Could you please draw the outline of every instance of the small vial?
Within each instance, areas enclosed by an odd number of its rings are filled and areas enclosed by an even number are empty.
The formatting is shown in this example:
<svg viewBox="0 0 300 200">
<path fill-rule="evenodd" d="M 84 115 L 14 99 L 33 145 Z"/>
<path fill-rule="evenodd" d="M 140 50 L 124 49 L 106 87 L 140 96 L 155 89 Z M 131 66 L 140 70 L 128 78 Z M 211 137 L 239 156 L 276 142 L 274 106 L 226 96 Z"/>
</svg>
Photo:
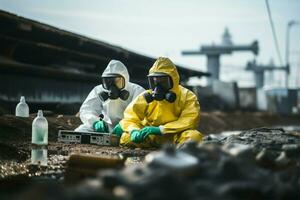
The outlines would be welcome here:
<svg viewBox="0 0 300 200">
<path fill-rule="evenodd" d="M 29 108 L 25 100 L 25 97 L 23 96 L 21 96 L 20 101 L 17 105 L 15 111 L 15 115 L 19 117 L 29 117 Z"/>
<path fill-rule="evenodd" d="M 47 145 L 48 143 L 48 124 L 47 120 L 43 115 L 43 114 L 42 110 L 38 110 L 38 112 L 37 117 L 33 120 L 32 127 L 32 142 L 33 144 L 42 145 Z"/>
</svg>

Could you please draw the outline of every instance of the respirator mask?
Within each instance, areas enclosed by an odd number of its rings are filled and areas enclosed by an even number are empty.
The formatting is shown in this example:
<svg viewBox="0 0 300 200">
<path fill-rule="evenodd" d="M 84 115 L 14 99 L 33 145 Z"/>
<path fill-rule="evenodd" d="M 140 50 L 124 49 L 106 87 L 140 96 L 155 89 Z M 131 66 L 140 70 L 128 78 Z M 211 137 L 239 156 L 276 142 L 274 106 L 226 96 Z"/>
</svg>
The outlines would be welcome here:
<svg viewBox="0 0 300 200">
<path fill-rule="evenodd" d="M 119 74 L 111 73 L 110 74 L 106 74 L 102 75 L 101 79 L 102 81 L 102 85 L 104 89 L 99 95 L 99 96 L 102 101 L 107 101 L 105 100 L 110 99 L 115 100 L 119 98 L 125 101 L 126 100 L 128 99 L 129 95 L 129 91 L 125 90 L 125 81 L 124 77 Z"/>
<path fill-rule="evenodd" d="M 148 79 L 149 86 L 152 91 L 144 94 L 144 97 L 147 103 L 151 103 L 153 100 L 160 101 L 165 100 L 171 103 L 173 103 L 176 99 L 176 95 L 174 92 L 170 91 L 173 87 L 173 83 L 172 79 L 168 74 L 164 73 L 163 73 L 158 72 L 147 75 Z"/>
</svg>

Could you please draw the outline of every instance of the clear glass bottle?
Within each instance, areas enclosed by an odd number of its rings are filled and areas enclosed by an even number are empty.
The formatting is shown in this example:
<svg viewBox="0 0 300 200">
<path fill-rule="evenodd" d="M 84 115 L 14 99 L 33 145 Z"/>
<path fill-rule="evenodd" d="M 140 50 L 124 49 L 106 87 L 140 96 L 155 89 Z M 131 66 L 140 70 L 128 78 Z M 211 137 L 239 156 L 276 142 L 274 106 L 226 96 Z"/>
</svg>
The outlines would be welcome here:
<svg viewBox="0 0 300 200">
<path fill-rule="evenodd" d="M 19 117 L 29 117 L 29 108 L 25 100 L 25 97 L 23 96 L 21 96 L 20 101 L 17 105 L 15 111 L 15 115 Z"/>
<path fill-rule="evenodd" d="M 47 145 L 48 143 L 48 123 L 46 118 L 42 116 L 44 115 L 43 114 L 42 110 L 38 110 L 38 112 L 37 117 L 33 120 L 32 127 L 32 142 L 33 144 L 42 145 Z"/>
</svg>

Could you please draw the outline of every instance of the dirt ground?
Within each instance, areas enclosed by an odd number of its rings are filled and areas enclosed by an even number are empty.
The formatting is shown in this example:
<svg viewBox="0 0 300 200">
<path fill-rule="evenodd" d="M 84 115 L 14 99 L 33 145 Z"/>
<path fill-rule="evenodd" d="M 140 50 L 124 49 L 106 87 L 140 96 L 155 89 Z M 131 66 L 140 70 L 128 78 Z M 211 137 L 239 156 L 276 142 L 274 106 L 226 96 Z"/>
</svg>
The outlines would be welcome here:
<svg viewBox="0 0 300 200">
<path fill-rule="evenodd" d="M 198 130 L 202 132 L 205 135 L 226 131 L 243 130 L 260 127 L 283 126 L 293 125 L 294 126 L 300 125 L 300 115 L 282 116 L 259 112 L 233 112 L 229 113 L 221 112 L 203 112 L 201 114 L 199 126 Z M 0 141 L 30 141 L 31 137 L 31 125 L 33 120 L 36 116 L 36 114 L 31 114 L 29 118 L 14 117 L 14 115 L 4 115 L 6 114 L 0 116 L 0 132 L 1 134 Z M 73 115 L 60 115 L 45 111 L 44 114 L 48 121 L 49 127 L 49 141 L 53 142 L 57 141 L 57 136 L 58 130 L 72 130 L 79 126 L 81 122 L 79 118 Z"/>
<path fill-rule="evenodd" d="M 237 130 L 241 131 L 259 127 L 290 126 L 300 126 L 300 115 L 285 116 L 281 116 L 258 112 L 234 112 L 230 113 L 218 112 L 203 112 L 201 116 L 198 130 L 202 132 L 204 135 L 221 133 L 225 131 L 233 131 Z M 16 117 L 13 115 L 4 115 L 0 115 L 0 159 L 24 159 L 30 150 L 31 134 L 31 127 L 33 119 L 36 117 L 36 114 L 31 114 L 29 118 Z M 137 151 L 116 147 L 111 148 L 92 145 L 72 145 L 57 143 L 57 135 L 59 130 L 73 130 L 81 124 L 80 120 L 77 116 L 55 114 L 49 111 L 45 111 L 44 114 L 48 121 L 49 127 L 49 132 L 48 137 L 51 149 L 48 151 L 55 151 L 65 155 L 71 152 L 91 152 L 104 150 L 101 152 L 108 153 L 117 154 L 124 151 L 125 154 L 130 154 L 135 155 Z"/>
<path fill-rule="evenodd" d="M 73 130 L 82 123 L 77 116 L 60 115 L 45 111 L 44 114 L 48 121 L 49 127 L 49 143 L 47 147 L 48 167 L 37 168 L 31 166 L 31 159 L 32 151 L 35 147 L 31 145 L 31 123 L 37 114 L 31 114 L 29 118 L 16 117 L 12 115 L 0 115 L 0 179 L 16 175 L 22 175 L 39 177 L 41 175 L 59 179 L 64 171 L 66 162 L 70 154 L 75 153 L 79 153 L 106 156 L 122 155 L 128 157 L 139 157 L 144 156 L 152 150 L 130 149 L 119 147 L 106 147 L 94 145 L 74 144 L 65 144 L 57 142 L 57 138 L 58 130 L 64 129 L 67 130 Z M 224 131 L 245 130 L 260 127 L 285 126 L 291 125 L 294 126 L 300 126 L 300 116 L 279 116 L 266 113 L 249 113 L 235 112 L 231 113 L 215 112 L 209 113 L 202 113 L 198 130 L 206 135 L 214 133 L 219 133 Z"/>
<path fill-rule="evenodd" d="M 224 112 L 205 112 L 201 114 L 199 126 L 199 130 L 205 135 L 210 134 L 214 134 L 219 133 L 225 131 L 242 131 L 260 127 L 289 126 L 300 126 L 300 115 L 281 116 L 269 113 L 263 112 L 230 112 L 232 113 Z"/>
<path fill-rule="evenodd" d="M 70 157 L 73 153 L 86 155 L 112 158 L 113 157 L 121 157 L 125 162 L 124 166 L 142 164 L 144 156 L 156 149 L 133 149 L 118 147 L 114 147 L 80 144 L 66 144 L 57 142 L 58 131 L 62 129 L 67 130 L 73 130 L 82 123 L 77 116 L 61 115 L 46 111 L 44 114 L 48 121 L 49 127 L 49 144 L 45 147 L 41 148 L 31 144 L 31 126 L 36 114 L 31 114 L 29 118 L 16 117 L 12 115 L 0 115 L 0 197 L 4 197 L 10 200 L 11 189 L 14 188 L 13 191 L 21 192 L 25 189 L 24 185 L 55 182 L 55 185 L 67 181 L 68 169 L 70 175 L 70 169 L 75 170 L 71 177 L 78 174 L 76 166 L 73 169 L 68 163 Z M 201 116 L 198 130 L 205 135 L 216 134 L 226 131 L 240 131 L 247 130 L 259 127 L 280 127 L 289 126 L 300 127 L 300 116 L 279 116 L 266 113 L 251 113 L 235 112 L 231 113 L 215 112 L 204 113 Z M 38 164 L 33 164 L 35 159 L 39 159 Z M 208 135 L 206 142 L 215 142 L 210 140 Z M 90 172 L 95 173 L 93 165 Z M 41 162 L 46 162 L 46 165 L 42 165 Z"/>
</svg>

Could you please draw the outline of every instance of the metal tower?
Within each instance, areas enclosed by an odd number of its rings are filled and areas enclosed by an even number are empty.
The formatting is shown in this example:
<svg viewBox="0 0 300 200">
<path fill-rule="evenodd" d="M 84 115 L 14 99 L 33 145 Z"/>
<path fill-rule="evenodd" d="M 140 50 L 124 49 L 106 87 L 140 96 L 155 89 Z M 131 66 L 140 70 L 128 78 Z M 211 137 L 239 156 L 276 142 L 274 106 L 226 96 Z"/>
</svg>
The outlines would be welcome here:
<svg viewBox="0 0 300 200">
<path fill-rule="evenodd" d="M 267 71 L 271 71 L 280 70 L 288 72 L 289 70 L 290 69 L 285 66 L 276 66 L 272 63 L 271 63 L 267 65 L 258 65 L 255 60 L 251 62 L 248 62 L 246 66 L 246 70 L 253 71 L 254 73 L 255 78 L 256 88 L 262 88 L 264 85 L 264 72 Z"/>
<path fill-rule="evenodd" d="M 220 63 L 220 56 L 224 54 L 230 54 L 234 52 L 235 51 L 252 51 L 256 56 L 258 53 L 259 48 L 258 46 L 258 42 L 256 41 L 249 45 L 234 45 L 231 39 L 231 35 L 226 27 L 224 33 L 222 36 L 222 43 L 219 45 L 211 44 L 213 45 L 202 45 L 200 49 L 200 51 L 182 51 L 182 55 L 203 55 L 207 56 L 207 70 L 211 75 L 209 79 L 208 84 L 211 85 L 213 79 L 219 79 Z"/>
</svg>

